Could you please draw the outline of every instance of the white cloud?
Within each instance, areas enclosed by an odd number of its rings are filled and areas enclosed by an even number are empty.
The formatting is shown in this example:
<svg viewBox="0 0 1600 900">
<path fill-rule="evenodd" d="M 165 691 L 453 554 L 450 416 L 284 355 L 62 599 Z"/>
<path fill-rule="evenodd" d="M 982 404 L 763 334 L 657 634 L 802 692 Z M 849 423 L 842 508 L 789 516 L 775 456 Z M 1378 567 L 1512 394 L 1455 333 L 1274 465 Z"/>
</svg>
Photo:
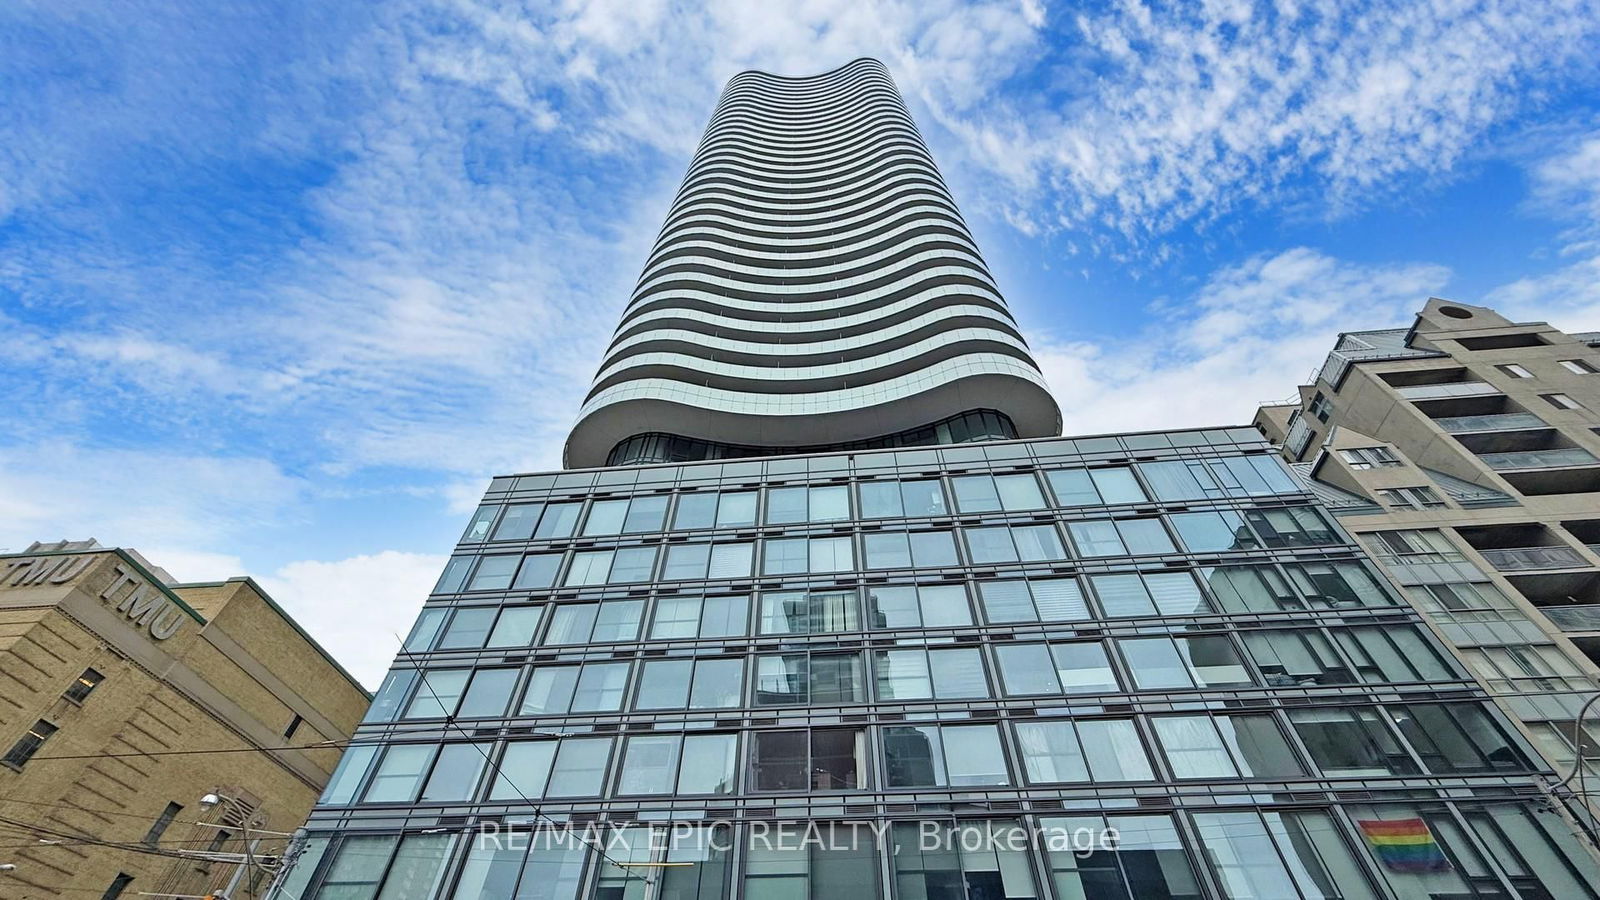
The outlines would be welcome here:
<svg viewBox="0 0 1600 900">
<path fill-rule="evenodd" d="M 261 458 L 206 456 L 175 451 L 93 448 L 57 441 L 0 448 L 0 513 L 0 546 L 19 548 L 35 540 L 96 538 L 106 545 L 135 547 L 186 581 L 217 577 L 219 560 L 229 560 L 239 541 L 255 530 L 292 520 L 305 493 L 305 484 Z M 167 567 L 154 548 L 172 548 L 174 564 Z"/>
<path fill-rule="evenodd" d="M 1449 280 L 1449 270 L 1433 264 L 1364 265 L 1336 259 L 1313 249 L 1299 248 L 1262 256 L 1216 271 L 1195 294 L 1156 309 L 1156 323 L 1136 337 L 1067 343 L 1050 337 L 1032 343 L 1063 413 L 1065 434 L 1079 434 L 1249 423 L 1258 402 L 1283 399 L 1319 365 L 1340 331 L 1400 326 Z"/>
<path fill-rule="evenodd" d="M 991 81 L 971 85 L 971 103 L 923 86 L 921 99 L 959 140 L 968 159 L 1004 180 L 987 193 L 995 197 L 1037 196 L 1062 227 L 1158 237 L 1182 222 L 1207 219 L 1282 193 L 1327 215 L 1365 205 L 1404 176 L 1441 175 L 1475 153 L 1488 129 L 1525 111 L 1530 82 L 1590 53 L 1600 22 L 1588 0 L 1496 4 L 1490 11 L 1476 4 L 1376 2 L 1121 4 L 1075 14 L 1071 38 L 1080 51 L 1027 61 L 1040 90 L 1008 93 Z"/>
<path fill-rule="evenodd" d="M 370 689 L 376 689 L 396 654 L 400 644 L 447 560 L 443 555 L 415 554 L 388 550 L 334 561 L 300 561 L 287 564 L 268 576 L 257 578 L 264 589 L 345 668 Z"/>
<path fill-rule="evenodd" d="M 1590 229 L 1600 227 L 1600 131 L 1583 134 L 1569 141 L 1555 152 L 1533 165 L 1531 173 L 1533 199 L 1544 209 L 1562 219 L 1577 220 Z"/>
<path fill-rule="evenodd" d="M 1513 320 L 1546 320 L 1568 332 L 1600 330 L 1600 253 L 1543 274 L 1521 278 L 1493 290 L 1485 297 L 1485 303 Z"/>
<path fill-rule="evenodd" d="M 1568 226 L 1562 235 L 1557 257 L 1566 260 L 1559 267 L 1520 278 L 1489 291 L 1484 302 L 1511 318 L 1547 320 L 1569 332 L 1600 330 L 1600 130 L 1588 130 L 1553 138 L 1545 153 L 1528 164 L 1530 191 L 1528 207 Z"/>
</svg>

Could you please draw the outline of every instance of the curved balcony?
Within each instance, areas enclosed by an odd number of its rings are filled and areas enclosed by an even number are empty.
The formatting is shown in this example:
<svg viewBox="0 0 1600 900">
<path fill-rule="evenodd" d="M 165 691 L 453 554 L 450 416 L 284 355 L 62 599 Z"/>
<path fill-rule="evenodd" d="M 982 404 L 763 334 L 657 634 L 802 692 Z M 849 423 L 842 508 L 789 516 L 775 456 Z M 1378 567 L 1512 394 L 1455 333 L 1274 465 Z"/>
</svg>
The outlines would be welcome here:
<svg viewBox="0 0 1600 900">
<path fill-rule="evenodd" d="M 869 442 L 973 409 L 991 410 L 1013 423 L 1020 438 L 1058 434 L 1060 414 L 887 70 L 874 60 L 861 60 L 808 79 L 746 73 L 731 79 L 668 213 L 567 445 L 568 466 L 602 466 L 612 448 L 634 435 L 655 433 L 755 450 Z"/>
</svg>

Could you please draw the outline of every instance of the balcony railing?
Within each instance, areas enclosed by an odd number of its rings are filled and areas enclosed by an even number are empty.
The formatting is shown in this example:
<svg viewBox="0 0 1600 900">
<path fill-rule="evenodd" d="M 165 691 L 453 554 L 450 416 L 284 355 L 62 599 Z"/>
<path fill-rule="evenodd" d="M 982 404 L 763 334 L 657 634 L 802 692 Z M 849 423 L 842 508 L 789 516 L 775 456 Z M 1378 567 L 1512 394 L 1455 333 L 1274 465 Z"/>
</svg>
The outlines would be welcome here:
<svg viewBox="0 0 1600 900">
<path fill-rule="evenodd" d="M 1450 433 L 1511 430 L 1548 427 L 1546 423 L 1537 416 L 1530 413 L 1510 413 L 1504 414 L 1446 417 L 1435 420 L 1441 428 Z"/>
<path fill-rule="evenodd" d="M 1498 470 L 1546 468 L 1593 465 L 1600 462 L 1591 453 L 1581 448 L 1555 448 L 1553 449 L 1501 452 L 1479 454 L 1479 458 L 1492 468 Z"/>
<path fill-rule="evenodd" d="M 1564 632 L 1579 632 L 1600 631 L 1600 605 L 1572 605 L 1574 606 L 1542 607 L 1541 610 L 1554 625 Z"/>
<path fill-rule="evenodd" d="M 1397 387 L 1397 392 L 1406 399 L 1419 400 L 1472 396 L 1493 395 L 1500 393 L 1496 388 L 1489 384 L 1481 382 L 1456 382 L 1452 383 L 1415 385 Z"/>
<path fill-rule="evenodd" d="M 1498 571 L 1522 571 L 1586 567 L 1591 564 L 1576 550 L 1569 547 L 1549 546 L 1541 547 L 1486 549 L 1477 551 Z"/>
<path fill-rule="evenodd" d="M 1528 676 L 1512 678 L 1485 678 L 1485 683 L 1491 692 L 1499 694 L 1523 694 L 1537 691 L 1541 692 L 1556 691 L 1573 691 L 1592 692 L 1596 686 L 1593 680 L 1582 676 Z"/>
<path fill-rule="evenodd" d="M 1291 455 L 1297 459 L 1303 456 L 1313 436 L 1312 429 L 1305 423 L 1305 419 L 1302 415 L 1296 417 L 1291 424 L 1286 436 L 1285 444 Z"/>
</svg>

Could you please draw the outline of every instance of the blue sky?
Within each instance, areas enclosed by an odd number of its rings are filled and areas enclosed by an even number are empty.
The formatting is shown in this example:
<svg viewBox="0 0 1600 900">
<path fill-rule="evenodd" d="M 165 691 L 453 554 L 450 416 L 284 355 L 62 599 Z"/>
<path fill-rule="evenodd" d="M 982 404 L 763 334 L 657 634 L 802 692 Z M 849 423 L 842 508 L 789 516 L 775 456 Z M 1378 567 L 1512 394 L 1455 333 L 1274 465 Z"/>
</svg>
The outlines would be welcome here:
<svg viewBox="0 0 1600 900">
<path fill-rule="evenodd" d="M 563 435 L 724 80 L 744 67 L 807 75 L 868 54 L 888 63 L 1050 377 L 1071 433 L 1247 422 L 1257 401 L 1288 396 L 1342 330 L 1400 325 L 1433 294 L 1576 330 L 1600 329 L 1600 15 L 1596 1 L 1088 3 L 837 0 L 812 4 L 622 0 L 545 4 L 459 0 L 21 3 L 0 6 L 0 377 L 10 412 L 0 442 L 0 548 L 66 536 L 136 547 L 184 580 L 252 574 L 361 677 L 376 681 L 491 474 L 556 467 Z"/>
</svg>

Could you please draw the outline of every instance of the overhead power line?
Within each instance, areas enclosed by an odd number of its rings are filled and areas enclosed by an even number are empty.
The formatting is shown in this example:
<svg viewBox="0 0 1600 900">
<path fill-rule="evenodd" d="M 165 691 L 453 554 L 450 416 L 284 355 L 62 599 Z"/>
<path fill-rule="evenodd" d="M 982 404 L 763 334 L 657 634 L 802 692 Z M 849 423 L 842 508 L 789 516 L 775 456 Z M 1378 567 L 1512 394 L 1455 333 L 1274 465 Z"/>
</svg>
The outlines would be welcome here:
<svg viewBox="0 0 1600 900">
<path fill-rule="evenodd" d="M 126 753 L 107 753 L 43 756 L 36 756 L 29 759 L 28 764 L 44 761 L 132 758 L 239 753 L 258 753 L 291 750 L 307 750 L 343 748 L 360 743 L 352 739 L 325 740 L 311 745 L 296 745 L 273 747 L 256 747 L 195 749 L 160 751 L 141 751 Z"/>
</svg>

